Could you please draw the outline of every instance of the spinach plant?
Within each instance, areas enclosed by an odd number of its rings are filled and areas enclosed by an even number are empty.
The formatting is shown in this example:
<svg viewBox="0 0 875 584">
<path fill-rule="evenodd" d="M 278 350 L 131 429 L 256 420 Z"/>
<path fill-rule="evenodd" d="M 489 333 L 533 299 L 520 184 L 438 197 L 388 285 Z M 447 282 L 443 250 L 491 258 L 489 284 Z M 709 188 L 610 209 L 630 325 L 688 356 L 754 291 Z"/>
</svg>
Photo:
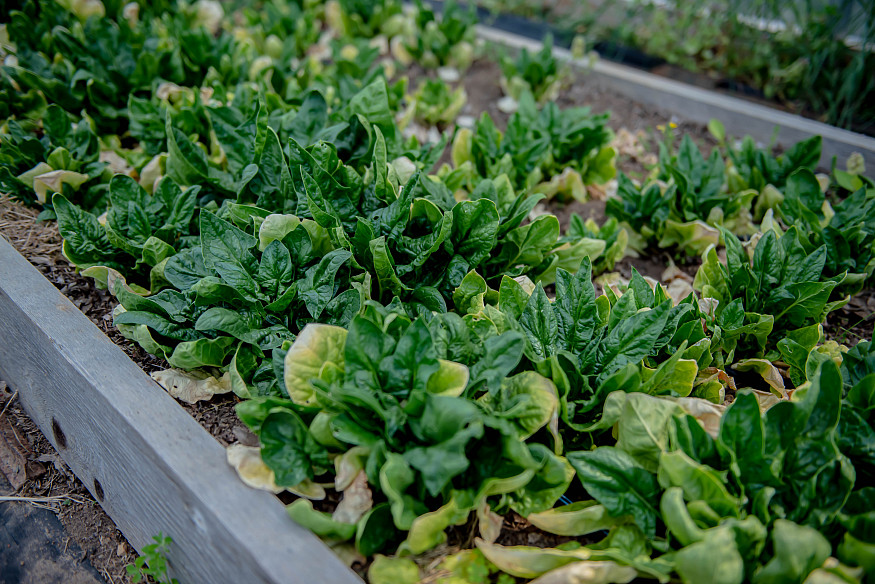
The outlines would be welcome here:
<svg viewBox="0 0 875 584">
<path fill-rule="evenodd" d="M 821 323 L 828 313 L 844 304 L 847 299 L 831 300 L 832 291 L 845 279 L 845 272 L 829 278 L 823 274 L 827 253 L 826 245 L 822 245 L 810 252 L 806 251 L 794 226 L 781 236 L 771 229 L 757 240 L 750 255 L 738 238 L 725 229 L 721 231 L 726 250 L 726 261 L 721 263 L 713 246 L 703 254 L 703 263 L 696 274 L 694 286 L 710 304 L 706 318 L 714 339 L 715 357 L 728 363 L 746 357 L 775 356 L 776 343 L 792 333 Z"/>
<path fill-rule="evenodd" d="M 278 485 L 294 487 L 307 480 L 333 481 L 344 501 L 333 514 L 318 511 L 304 498 L 288 506 L 291 517 L 326 538 L 352 540 L 363 555 L 398 549 L 408 553 L 421 553 L 445 541 L 445 528 L 463 523 L 488 497 L 504 496 L 519 510 L 549 508 L 567 486 L 571 475 L 567 462 L 542 445 L 524 441 L 547 423 L 557 403 L 551 382 L 530 371 L 504 379 L 522 355 L 521 335 L 510 332 L 488 339 L 485 354 L 470 365 L 447 360 L 449 346 L 438 340 L 454 334 L 437 314 L 429 324 L 425 316 L 412 320 L 403 309 L 368 303 L 347 330 L 327 325 L 309 325 L 286 352 L 283 385 L 289 399 L 259 398 L 239 405 L 238 414 L 262 440 L 262 459 L 274 473 Z M 470 381 L 484 376 L 494 382 L 477 401 L 463 395 Z M 525 407 L 529 413 L 524 421 L 508 417 L 513 408 Z M 360 504 L 364 491 L 367 503 Z"/>
<path fill-rule="evenodd" d="M 418 63 L 427 68 L 450 67 L 463 71 L 469 68 L 474 58 L 475 33 L 474 26 L 477 21 L 476 12 L 473 5 L 464 10 L 455 0 L 450 0 L 444 3 L 442 14 L 438 17 L 431 9 L 424 6 L 421 0 L 417 0 L 414 19 L 415 27 L 402 41 L 407 53 Z"/>
<path fill-rule="evenodd" d="M 544 104 L 556 99 L 563 83 L 570 74 L 566 66 L 553 56 L 553 38 L 549 34 L 545 39 L 541 50 L 533 54 L 524 48 L 519 52 L 516 58 L 503 57 L 500 62 L 502 73 L 501 83 L 505 94 L 518 101 L 522 98 L 524 93 L 531 93 L 539 104 Z"/>
<path fill-rule="evenodd" d="M 613 136 L 606 124 L 608 114 L 592 114 L 588 107 L 561 109 L 553 102 L 539 109 L 529 94 L 521 99 L 519 110 L 511 116 L 505 133 L 499 131 L 490 116 L 484 113 L 472 129 L 461 129 L 453 141 L 452 159 L 456 168 L 452 173 L 470 182 L 476 177 L 493 177 L 499 174 L 507 174 L 516 188 L 530 188 L 561 200 L 586 200 L 585 185 L 605 183 L 615 176 L 614 158 L 617 152 L 609 145 Z"/>
<path fill-rule="evenodd" d="M 842 284 L 843 288 L 854 292 L 871 280 L 875 271 L 875 189 L 863 187 L 834 205 L 828 202 L 817 179 L 811 171 L 802 169 L 789 176 L 777 214 L 784 224 L 796 227 L 803 246 L 808 252 L 825 245 L 827 250 L 823 273 L 829 276 L 846 274 Z M 772 229 L 781 229 L 772 221 Z"/>
<path fill-rule="evenodd" d="M 51 207 L 51 194 L 62 191 L 88 209 L 98 209 L 105 203 L 108 177 L 112 175 L 107 163 L 101 161 L 98 139 L 91 129 L 87 120 L 81 120 L 74 124 L 72 118 L 57 105 L 52 104 L 46 110 L 43 120 L 43 135 L 39 138 L 13 119 L 8 120 L 0 137 L 0 188 L 14 198 L 28 204 L 38 204 Z M 52 218 L 51 212 L 47 209 L 42 218 Z"/>
</svg>

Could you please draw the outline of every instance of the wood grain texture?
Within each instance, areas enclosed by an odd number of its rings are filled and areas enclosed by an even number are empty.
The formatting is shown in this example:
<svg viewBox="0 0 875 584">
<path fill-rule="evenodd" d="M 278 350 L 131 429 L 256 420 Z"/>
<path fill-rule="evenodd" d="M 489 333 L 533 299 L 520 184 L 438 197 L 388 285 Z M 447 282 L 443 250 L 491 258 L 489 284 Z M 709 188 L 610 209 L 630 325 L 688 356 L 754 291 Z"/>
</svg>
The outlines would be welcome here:
<svg viewBox="0 0 875 584">
<path fill-rule="evenodd" d="M 814 135 L 820 135 L 824 138 L 820 166 L 829 167 L 833 156 L 837 156 L 840 166 L 854 152 L 860 152 L 867 160 L 875 156 L 875 138 L 856 133 L 749 101 L 722 94 L 604 60 L 597 60 L 589 75 L 603 81 L 615 91 L 632 99 L 676 114 L 687 120 L 704 124 L 714 117 L 723 122 L 730 136 L 740 137 L 746 134 L 765 144 L 770 143 L 778 126 L 777 141 L 785 147 Z M 541 42 L 479 24 L 476 31 L 481 38 L 516 49 L 541 50 Z M 582 59 L 575 59 L 567 49 L 553 47 L 554 56 L 582 69 L 586 68 Z"/>
<path fill-rule="evenodd" d="M 226 462 L 223 448 L 10 245 L 0 237 L 0 376 L 20 392 L 21 404 L 138 551 L 151 542 L 151 537 L 162 532 L 175 540 L 168 556 L 175 576 L 184 584 L 315 583 L 362 583 L 317 537 L 288 518 L 280 501 L 272 495 L 245 487 Z"/>
</svg>

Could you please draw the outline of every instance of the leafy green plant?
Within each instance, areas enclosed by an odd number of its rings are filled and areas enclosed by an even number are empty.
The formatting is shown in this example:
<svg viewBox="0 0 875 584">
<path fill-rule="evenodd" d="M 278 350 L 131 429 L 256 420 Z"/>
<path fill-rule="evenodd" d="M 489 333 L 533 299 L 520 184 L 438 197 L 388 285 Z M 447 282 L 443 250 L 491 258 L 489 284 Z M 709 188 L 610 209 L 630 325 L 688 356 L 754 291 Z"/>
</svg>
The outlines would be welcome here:
<svg viewBox="0 0 875 584">
<path fill-rule="evenodd" d="M 665 185 L 654 182 L 650 182 L 641 187 L 637 186 L 626 174 L 621 172 L 618 178 L 617 195 L 606 200 L 606 214 L 628 228 L 632 233 L 630 241 L 634 249 L 641 250 L 654 241 L 661 238 L 661 232 L 671 213 L 671 206 L 675 196 L 676 186 L 673 184 Z"/>
<path fill-rule="evenodd" d="M 625 256 L 629 239 L 628 231 L 619 225 L 618 220 L 609 217 L 600 227 L 593 219 L 582 220 L 578 214 L 572 213 L 567 234 L 569 238 L 586 238 L 597 239 L 605 241 L 605 250 L 601 257 L 597 258 L 593 263 L 592 269 L 594 274 L 599 274 L 603 272 L 613 270 L 615 264 Z"/>
<path fill-rule="evenodd" d="M 98 141 L 87 120 L 81 120 L 74 124 L 70 116 L 55 103 L 47 108 L 43 118 L 43 136 L 38 138 L 13 119 L 8 120 L 0 137 L 0 188 L 14 198 L 28 204 L 50 205 L 51 195 L 56 192 L 64 192 L 87 209 L 98 208 L 106 202 L 106 181 L 111 174 L 107 164 L 101 161 Z M 52 217 L 49 212 L 42 217 Z"/>
<path fill-rule="evenodd" d="M 753 189 L 761 193 L 768 184 L 779 190 L 784 189 L 790 176 L 799 169 L 815 170 L 821 156 L 822 137 L 817 136 L 798 142 L 782 154 L 774 157 L 768 150 L 758 148 L 752 138 L 746 135 L 738 148 L 732 147 L 726 148 L 732 165 L 727 169 L 730 190 L 737 191 Z"/>
<path fill-rule="evenodd" d="M 132 582 L 136 584 L 153 580 L 161 584 L 178 584 L 178 580 L 169 577 L 167 560 L 166 556 L 169 548 L 173 541 L 170 537 L 160 533 L 156 536 L 152 536 L 155 543 L 144 546 L 142 553 L 135 561 L 133 565 L 126 565 L 126 571 Z"/>
<path fill-rule="evenodd" d="M 171 178 L 162 180 L 151 196 L 131 178 L 124 175 L 115 175 L 109 185 L 110 206 L 103 225 L 90 214 L 69 202 L 63 195 L 57 194 L 52 199 L 58 218 L 59 231 L 65 239 L 63 250 L 66 257 L 78 268 L 101 266 L 121 269 L 133 259 L 134 264 L 127 275 L 132 276 L 160 265 L 179 248 L 187 247 L 190 243 L 191 226 L 200 186 L 183 191 Z M 160 266 L 152 276 L 154 283 L 160 285 Z"/>
<path fill-rule="evenodd" d="M 288 506 L 291 517 L 324 537 L 353 541 L 364 555 L 396 548 L 420 554 L 445 540 L 444 528 L 462 522 L 488 497 L 523 490 L 542 469 L 568 465 L 547 448 L 522 441 L 545 425 L 556 402 L 550 382 L 531 371 L 504 380 L 522 355 L 522 335 L 511 332 L 488 337 L 481 357 L 456 352 L 471 365 L 450 361 L 459 326 L 467 328 L 460 317 L 444 319 L 441 315 L 413 320 L 404 312 L 370 303 L 350 324 L 349 331 L 326 325 L 309 325 L 285 354 L 284 388 L 291 399 L 264 398 L 241 403 L 237 413 L 263 442 L 262 458 L 275 475 L 277 484 L 292 487 L 327 473 L 354 512 L 331 515 L 317 510 L 304 498 Z M 562 471 L 558 483 L 532 485 L 527 499 L 517 499 L 522 508 L 548 509 L 567 486 L 571 474 Z M 353 477 L 337 475 L 329 459 L 333 454 L 355 469 Z M 525 403 L 531 413 L 524 422 L 506 419 L 508 409 Z M 463 394 L 471 381 L 487 392 L 476 402 Z M 299 435 L 297 444 L 291 444 L 284 436 Z M 372 495 L 362 506 L 361 489 Z"/>
<path fill-rule="evenodd" d="M 606 125 L 608 114 L 593 114 L 587 107 L 561 109 L 553 102 L 539 109 L 527 93 L 521 98 L 519 110 L 510 117 L 506 132 L 500 132 L 488 114 L 484 113 L 472 129 L 463 129 L 458 132 L 453 143 L 452 157 L 455 168 L 454 172 L 461 184 L 477 177 L 492 177 L 506 173 L 516 188 L 531 188 L 552 198 L 566 201 L 587 199 L 585 185 L 605 183 L 616 175 L 614 163 L 616 153 L 610 145 L 612 133 Z"/>
<path fill-rule="evenodd" d="M 505 94 L 518 101 L 525 92 L 531 93 L 540 105 L 556 99 L 563 83 L 570 74 L 566 66 L 553 56 L 553 38 L 549 34 L 545 39 L 541 50 L 533 54 L 523 47 L 514 60 L 508 57 L 502 58 L 500 62 L 502 73 L 501 83 Z"/>
<path fill-rule="evenodd" d="M 68 111 L 86 110 L 99 130 L 121 133 L 127 128 L 126 107 L 129 95 L 150 89 L 154 79 L 162 79 L 184 86 L 198 85 L 204 81 L 208 70 L 224 73 L 228 80 L 240 80 L 239 71 L 233 71 L 231 55 L 239 55 L 241 49 L 229 34 L 215 35 L 200 22 L 197 12 L 178 8 L 166 14 L 162 19 L 130 20 L 126 19 L 90 18 L 81 23 L 72 12 L 65 17 L 58 16 L 65 26 L 55 26 L 49 33 L 37 38 L 28 13 L 13 12 L 8 27 L 9 37 L 16 47 L 17 64 L 13 66 L 4 65 L 4 70 L 22 89 L 38 89 L 51 102 L 59 105 Z M 180 38 L 179 44 L 170 42 L 170 38 Z"/>
<path fill-rule="evenodd" d="M 754 231 L 750 209 L 756 192 L 750 189 L 735 190 L 727 186 L 724 162 L 715 148 L 707 160 L 689 136 L 685 134 L 676 155 L 669 154 L 663 143 L 660 147 L 659 178 L 663 180 L 671 180 L 677 188 L 672 204 L 670 216 L 665 225 L 659 245 L 663 247 L 675 244 L 699 253 L 713 240 L 707 236 L 715 234 L 714 229 L 708 230 L 702 223 L 712 226 L 723 226 L 740 235 L 750 235 Z"/>
<path fill-rule="evenodd" d="M 422 124 L 444 128 L 454 123 L 456 118 L 464 107 L 467 101 L 467 96 L 463 86 L 453 89 L 446 83 L 440 80 L 432 79 L 427 79 L 420 84 L 416 92 L 409 98 L 408 113 L 404 117 L 410 117 Z"/>
<path fill-rule="evenodd" d="M 372 38 L 380 34 L 393 36 L 403 30 L 405 17 L 402 13 L 400 1 L 394 0 L 337 0 L 325 4 L 326 20 L 329 25 L 343 35 L 354 38 Z"/>
<path fill-rule="evenodd" d="M 837 546 L 844 532 L 845 541 L 856 541 L 844 526 L 859 526 L 867 520 L 856 505 L 868 490 L 856 483 L 853 462 L 842 452 L 838 430 L 842 408 L 842 378 L 836 365 L 828 359 L 816 368 L 800 398 L 780 403 L 763 412 L 754 393 L 741 392 L 721 416 L 715 433 L 707 433 L 679 405 L 652 399 L 629 403 L 635 393 L 625 398 L 638 415 L 618 418 L 617 445 L 568 455 L 584 486 L 613 516 L 630 515 L 637 529 L 646 534 L 659 522 L 665 522 L 670 561 L 683 582 L 694 582 L 706 574 L 721 574 L 716 581 L 730 583 L 798 580 L 812 573 L 844 573 L 851 582 L 863 576 L 861 570 L 824 561 L 837 550 L 839 557 L 855 566 L 863 558 L 842 552 L 855 546 Z M 647 466 L 654 456 L 658 464 L 649 470 Z M 632 486 L 628 493 L 618 488 L 619 484 Z"/>
<path fill-rule="evenodd" d="M 403 46 L 409 56 L 426 68 L 452 67 L 460 71 L 468 69 L 474 59 L 474 46 L 475 40 L 474 29 L 477 19 L 473 5 L 466 10 L 453 0 L 444 3 L 443 12 L 439 18 L 431 9 L 426 7 L 418 0 L 414 20 L 415 26 L 408 36 L 402 38 Z"/>
<path fill-rule="evenodd" d="M 233 371 L 232 388 L 243 396 L 276 393 L 271 375 L 264 379 L 264 374 L 271 371 L 269 361 L 262 362 L 266 352 L 280 347 L 307 323 L 315 320 L 345 325 L 358 310 L 363 291 L 354 289 L 349 251 L 332 249 L 326 233 L 310 221 L 303 222 L 292 216 L 265 217 L 257 237 L 206 211 L 201 211 L 199 244 L 174 255 L 161 265 L 161 272 L 168 287 L 147 297 L 139 295 L 121 280 L 114 282 L 114 292 L 124 309 L 116 313 L 114 321 L 123 333 L 177 368 L 224 367 L 230 359 Z M 251 219 L 245 210 L 237 209 L 244 219 Z"/>
<path fill-rule="evenodd" d="M 713 246 L 703 254 L 703 263 L 696 275 L 694 286 L 705 298 L 715 301 L 706 318 L 714 337 L 715 357 L 728 363 L 743 358 L 775 355 L 776 344 L 784 338 L 819 325 L 828 313 L 844 304 L 846 299 L 831 301 L 831 293 L 846 277 L 845 272 L 828 278 L 823 273 L 828 251 L 824 244 L 809 252 L 805 250 L 796 227 L 780 235 L 773 230 L 766 231 L 748 250 L 729 230 L 721 228 L 721 238 L 726 248 L 726 261 L 721 263 Z M 820 335 L 815 333 L 815 344 Z"/>
<path fill-rule="evenodd" d="M 827 250 L 824 273 L 830 276 L 846 274 L 842 284 L 845 289 L 856 290 L 872 279 L 875 265 L 875 189 L 862 187 L 851 195 L 833 205 L 829 204 L 816 177 L 809 170 L 800 170 L 789 177 L 777 213 L 781 221 L 798 229 L 803 246 L 809 252 L 824 244 Z M 781 229 L 772 223 L 774 229 Z"/>
<path fill-rule="evenodd" d="M 557 272 L 556 299 L 552 304 L 540 287 L 524 303 L 520 301 L 512 286 L 503 287 L 499 299 L 499 308 L 519 323 L 528 341 L 526 355 L 536 370 L 553 380 L 559 391 L 560 417 L 566 426 L 565 442 L 592 445 L 596 433 L 611 427 L 601 419 L 606 397 L 615 389 L 686 396 L 693 391 L 698 366 L 710 365 L 710 340 L 705 335 L 693 297 L 675 305 L 660 285 L 653 289 L 635 271 L 628 290 L 619 297 L 609 289 L 597 299 L 590 277 L 590 267 L 587 263 L 575 276 L 563 271 Z"/>
<path fill-rule="evenodd" d="M 820 138 L 816 137 L 799 143 L 777 158 L 772 157 L 768 151 L 757 148 L 751 138 L 746 137 L 739 149 L 727 147 L 731 161 L 726 164 L 715 147 L 707 159 L 688 134 L 684 136 L 676 153 L 672 151 L 671 139 L 661 142 L 659 160 L 654 179 L 638 187 L 627 177 L 621 176 L 616 197 L 606 201 L 606 213 L 627 225 L 639 236 L 632 246 L 639 249 L 655 244 L 663 248 L 675 246 L 689 254 L 701 254 L 710 244 L 716 244 L 719 238 L 718 228 L 723 226 L 739 236 L 749 236 L 755 232 L 754 218 L 761 219 L 768 210 L 777 208 L 783 198 L 780 190 L 786 187 L 789 175 L 798 170 L 814 167 L 820 156 Z M 715 119 L 709 126 L 722 145 L 726 146 L 725 130 Z"/>
</svg>

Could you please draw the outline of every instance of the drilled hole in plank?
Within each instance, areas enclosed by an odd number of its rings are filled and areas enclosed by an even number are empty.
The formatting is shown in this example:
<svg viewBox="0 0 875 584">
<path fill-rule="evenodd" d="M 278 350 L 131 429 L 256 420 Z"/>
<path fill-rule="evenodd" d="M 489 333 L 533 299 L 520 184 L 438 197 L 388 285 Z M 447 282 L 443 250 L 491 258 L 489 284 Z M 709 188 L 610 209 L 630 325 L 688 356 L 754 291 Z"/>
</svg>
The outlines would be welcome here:
<svg viewBox="0 0 875 584">
<path fill-rule="evenodd" d="M 99 480 L 94 479 L 93 483 L 94 489 L 94 495 L 98 502 L 103 502 L 104 498 L 104 492 L 101 484 Z"/>
<path fill-rule="evenodd" d="M 53 417 L 51 422 L 52 432 L 56 443 L 59 449 L 67 449 L 67 442 L 66 437 L 59 424 L 55 418 Z"/>
</svg>

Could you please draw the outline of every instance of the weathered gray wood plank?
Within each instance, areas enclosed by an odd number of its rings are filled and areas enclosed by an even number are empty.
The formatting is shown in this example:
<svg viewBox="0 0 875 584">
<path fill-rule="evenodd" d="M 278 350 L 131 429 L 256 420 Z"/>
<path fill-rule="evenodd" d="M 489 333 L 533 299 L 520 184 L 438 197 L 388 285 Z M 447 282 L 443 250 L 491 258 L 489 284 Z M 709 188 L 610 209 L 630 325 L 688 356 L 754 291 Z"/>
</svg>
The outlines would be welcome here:
<svg viewBox="0 0 875 584">
<path fill-rule="evenodd" d="M 714 117 L 721 120 L 731 136 L 751 135 L 755 140 L 768 144 L 778 126 L 777 141 L 786 147 L 816 134 L 823 137 L 821 165 L 829 168 L 833 156 L 837 156 L 840 168 L 852 152 L 860 152 L 868 160 L 875 158 L 875 138 L 863 135 L 745 100 L 725 95 L 603 60 L 598 60 L 589 75 L 601 81 L 620 94 L 645 104 L 651 105 L 680 116 L 687 120 L 704 124 Z M 517 49 L 539 50 L 541 42 L 478 24 L 477 33 L 481 38 Z M 574 59 L 568 50 L 554 47 L 554 56 L 580 68 L 584 66 L 583 60 Z"/>
<path fill-rule="evenodd" d="M 9 244 L 0 237 L 0 376 L 18 391 L 22 405 L 137 550 L 150 543 L 151 537 L 162 532 L 175 540 L 168 558 L 176 576 L 185 584 L 314 583 L 318 582 L 351 583 L 362 582 L 319 539 L 287 518 L 282 504 L 272 495 L 245 487 L 226 463 L 223 448 Z"/>
</svg>

